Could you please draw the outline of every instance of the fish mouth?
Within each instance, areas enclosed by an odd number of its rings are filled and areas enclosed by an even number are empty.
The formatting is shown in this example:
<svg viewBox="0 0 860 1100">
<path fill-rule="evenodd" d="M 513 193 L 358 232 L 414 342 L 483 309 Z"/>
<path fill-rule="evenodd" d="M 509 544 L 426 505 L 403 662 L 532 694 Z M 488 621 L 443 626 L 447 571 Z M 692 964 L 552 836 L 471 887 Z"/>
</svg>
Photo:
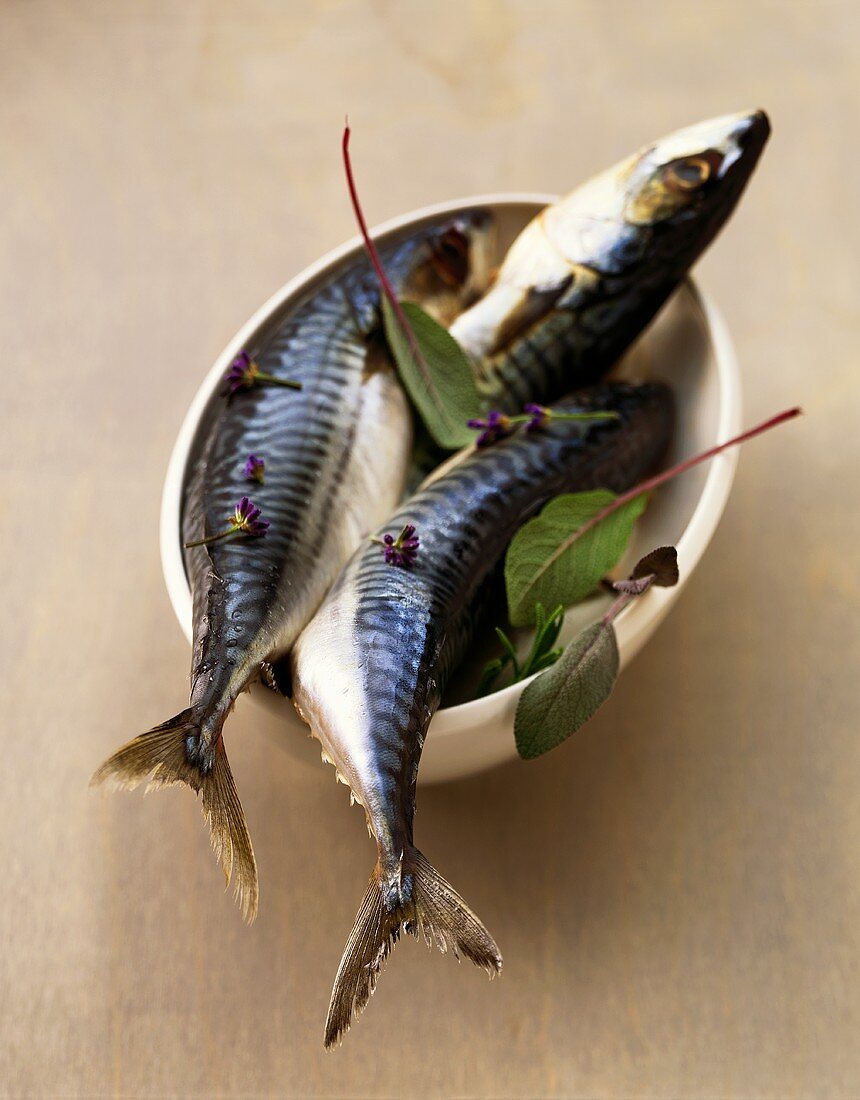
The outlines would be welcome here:
<svg viewBox="0 0 860 1100">
<path fill-rule="evenodd" d="M 639 159 L 651 165 L 665 165 L 678 159 L 705 155 L 712 150 L 723 158 L 713 180 L 726 178 L 734 166 L 741 165 L 751 170 L 755 165 L 770 133 L 770 123 L 767 115 L 761 108 L 724 115 L 699 122 L 675 132 L 654 143 Z"/>
<path fill-rule="evenodd" d="M 770 135 L 771 129 L 769 118 L 764 110 L 757 109 L 714 121 L 715 139 L 712 146 L 723 153 L 723 160 L 715 178 L 723 180 L 732 175 L 741 175 L 747 179 L 755 167 Z"/>
<path fill-rule="evenodd" d="M 744 159 L 752 165 L 757 161 L 771 133 L 771 125 L 767 113 L 760 108 L 743 115 L 735 128 L 734 136 Z"/>
</svg>

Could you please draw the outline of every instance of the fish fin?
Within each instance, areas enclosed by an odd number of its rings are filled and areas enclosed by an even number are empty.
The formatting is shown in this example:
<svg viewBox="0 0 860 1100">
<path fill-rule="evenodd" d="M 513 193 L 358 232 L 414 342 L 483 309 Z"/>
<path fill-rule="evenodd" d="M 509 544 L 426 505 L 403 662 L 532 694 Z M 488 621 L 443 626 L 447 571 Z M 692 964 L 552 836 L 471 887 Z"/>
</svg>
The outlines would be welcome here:
<svg viewBox="0 0 860 1100">
<path fill-rule="evenodd" d="M 286 698 L 291 698 L 293 693 L 292 676 L 289 658 L 283 657 L 267 664 L 272 683 L 268 684 L 281 695 Z"/>
<path fill-rule="evenodd" d="M 461 897 L 416 848 L 410 848 L 404 853 L 398 883 L 385 885 L 380 863 L 375 867 L 360 907 L 334 982 L 325 1030 L 325 1047 L 330 1048 L 340 1041 L 352 1022 L 368 1003 L 386 959 L 403 930 L 418 938 L 422 933 L 428 944 L 435 944 L 443 953 L 450 949 L 457 958 L 463 955 L 488 972 L 491 978 L 502 970 L 502 957 L 491 935 Z"/>
<path fill-rule="evenodd" d="M 460 954 L 487 971 L 492 979 L 502 970 L 502 957 L 495 941 L 479 919 L 459 894 L 424 856 L 418 849 L 412 849 L 413 895 L 419 930 L 430 945 L 434 943 L 442 953 L 450 949 L 459 960 Z"/>
<path fill-rule="evenodd" d="M 292 691 L 288 667 L 283 661 L 277 664 L 265 661 L 260 664 L 260 680 L 263 685 L 279 696 L 289 698 Z"/>
<path fill-rule="evenodd" d="M 175 717 L 139 736 L 115 752 L 93 775 L 90 785 L 98 785 L 106 781 L 120 788 L 133 789 L 146 781 L 148 790 L 184 783 L 201 796 L 203 813 L 209 826 L 212 845 L 229 885 L 232 877 L 235 897 L 245 919 L 250 923 L 256 916 L 258 905 L 258 881 L 255 857 L 246 822 L 222 740 L 201 752 L 200 728 L 192 710 L 187 709 Z"/>
<path fill-rule="evenodd" d="M 499 355 L 522 337 L 559 305 L 562 298 L 570 289 L 574 279 L 573 274 L 565 274 L 562 278 L 554 282 L 531 287 L 523 293 L 521 299 L 505 316 L 498 327 L 491 346 L 486 353 L 486 359 Z"/>
</svg>

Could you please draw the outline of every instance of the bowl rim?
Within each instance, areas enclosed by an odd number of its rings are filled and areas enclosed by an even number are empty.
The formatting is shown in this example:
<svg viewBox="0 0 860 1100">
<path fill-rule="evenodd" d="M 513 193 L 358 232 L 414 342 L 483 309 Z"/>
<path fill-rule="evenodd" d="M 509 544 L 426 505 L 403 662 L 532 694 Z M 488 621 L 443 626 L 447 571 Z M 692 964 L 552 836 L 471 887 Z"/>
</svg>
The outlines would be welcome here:
<svg viewBox="0 0 860 1100">
<path fill-rule="evenodd" d="M 268 298 L 226 344 L 199 386 L 185 414 L 170 455 L 161 496 L 159 537 L 162 571 L 170 602 L 187 640 L 192 641 L 192 600 L 183 562 L 180 532 L 182 493 L 188 459 L 202 413 L 232 361 L 263 322 L 289 298 L 364 245 L 361 236 L 357 234 L 300 271 Z M 653 619 L 660 621 L 685 584 L 710 542 L 727 502 L 738 460 L 738 450 L 734 448 L 710 460 L 702 490 L 693 513 L 676 544 L 681 581 L 673 589 L 651 589 L 644 598 L 629 604 L 614 623 L 623 664 L 626 651 L 637 649 L 636 640 L 648 631 Z M 722 314 L 693 278 L 685 280 L 696 306 L 701 311 L 717 370 L 718 418 L 715 441 L 727 439 L 740 430 L 741 392 L 739 365 L 734 347 Z M 423 220 L 480 206 L 517 205 L 540 207 L 557 201 L 558 195 L 538 192 L 499 192 L 475 195 L 429 205 L 382 222 L 370 231 L 374 238 L 396 232 Z M 529 678 L 486 696 L 437 710 L 433 720 L 433 739 L 459 734 L 495 720 L 534 677 Z"/>
</svg>

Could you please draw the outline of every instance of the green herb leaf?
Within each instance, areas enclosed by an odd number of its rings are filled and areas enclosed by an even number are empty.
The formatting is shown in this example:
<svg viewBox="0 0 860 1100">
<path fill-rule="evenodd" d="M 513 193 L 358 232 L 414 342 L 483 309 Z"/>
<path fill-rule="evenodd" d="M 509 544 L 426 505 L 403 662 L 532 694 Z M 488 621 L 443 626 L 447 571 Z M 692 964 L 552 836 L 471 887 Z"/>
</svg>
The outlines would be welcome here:
<svg viewBox="0 0 860 1100">
<path fill-rule="evenodd" d="M 558 606 L 547 618 L 543 605 L 538 603 L 535 609 L 536 629 L 531 648 L 525 660 L 520 663 L 513 643 L 500 628 L 496 628 L 496 634 L 505 652 L 502 656 L 489 661 L 484 667 L 477 690 L 478 697 L 488 694 L 492 690 L 500 690 L 501 685 L 494 687 L 495 682 L 508 665 L 512 665 L 513 673 L 510 683 L 519 682 L 551 666 L 561 656 L 562 650 L 552 648 L 561 630 L 564 618 L 564 607 Z"/>
<path fill-rule="evenodd" d="M 537 517 L 525 524 L 515 536 L 508 548 L 505 565 L 505 577 L 510 619 L 513 625 L 527 625 L 533 622 L 535 604 L 570 606 L 586 597 L 622 557 L 630 539 L 635 521 L 645 508 L 647 498 L 645 494 L 632 498 L 592 527 L 587 523 L 615 500 L 615 495 L 605 489 L 586 492 L 559 496 L 549 503 Z"/>
<path fill-rule="evenodd" d="M 599 708 L 610 694 L 618 674 L 619 658 L 614 628 L 611 622 L 603 620 L 586 628 L 573 640 L 553 667 L 526 686 L 520 698 L 515 717 L 515 738 L 519 755 L 525 759 L 534 759 L 560 744 L 579 729 Z"/>
<path fill-rule="evenodd" d="M 509 548 L 506 563 L 506 580 L 511 621 L 517 626 L 531 621 L 533 604 L 539 598 L 554 601 L 558 599 L 566 605 L 581 599 L 620 558 L 629 538 L 632 522 L 619 522 L 617 517 L 632 507 L 634 520 L 644 508 L 645 495 L 666 482 L 733 446 L 740 444 L 800 415 L 802 410 L 795 406 L 736 436 L 651 477 L 616 497 L 606 495 L 607 504 L 583 520 L 578 530 L 565 534 L 561 528 L 563 519 L 564 509 L 573 506 L 565 502 L 585 499 L 589 493 L 558 498 L 545 508 L 544 512 L 520 531 Z M 597 563 L 602 552 L 611 550 L 596 576 L 583 566 Z"/>
<path fill-rule="evenodd" d="M 490 693 L 496 680 L 501 673 L 507 662 L 505 658 L 496 658 L 486 663 L 480 677 L 476 692 L 476 698 L 480 698 Z"/>
<path fill-rule="evenodd" d="M 520 699 L 515 718 L 515 736 L 518 750 L 523 759 L 531 759 L 553 748 L 579 729 L 599 708 L 611 692 L 618 674 L 619 658 L 613 621 L 630 602 L 654 585 L 670 587 L 678 582 L 677 552 L 674 547 L 666 546 L 654 550 L 639 560 L 627 580 L 614 582 L 613 587 L 621 593 L 600 621 L 586 628 L 574 639 L 551 669 L 526 687 Z M 543 609 L 539 604 L 535 613 L 539 623 L 543 623 Z"/>
<path fill-rule="evenodd" d="M 536 606 L 537 634 L 532 652 L 533 656 L 541 656 L 551 649 L 558 637 L 563 624 L 565 611 L 563 605 L 559 605 L 548 618 L 545 617 L 543 604 L 539 602 Z"/>
<path fill-rule="evenodd" d="M 499 640 L 502 645 L 506 655 L 503 659 L 503 664 L 512 663 L 514 671 L 515 678 L 519 678 L 520 667 L 515 648 L 513 644 L 504 632 L 500 628 L 496 628 L 495 632 Z"/>
<path fill-rule="evenodd" d="M 391 303 L 383 295 L 382 310 L 386 337 L 403 384 L 431 435 L 438 445 L 449 450 L 459 449 L 474 442 L 474 431 L 467 426 L 467 421 L 480 415 L 482 405 L 476 386 L 472 365 L 454 338 L 419 306 L 411 302 L 400 303 L 415 339 L 419 355 L 404 330 Z"/>
</svg>

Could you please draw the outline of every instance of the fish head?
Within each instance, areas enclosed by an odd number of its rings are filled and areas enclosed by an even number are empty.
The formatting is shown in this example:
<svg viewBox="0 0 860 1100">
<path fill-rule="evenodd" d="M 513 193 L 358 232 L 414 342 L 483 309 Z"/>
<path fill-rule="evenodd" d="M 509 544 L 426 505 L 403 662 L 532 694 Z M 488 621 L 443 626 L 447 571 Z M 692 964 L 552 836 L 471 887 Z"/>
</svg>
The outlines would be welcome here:
<svg viewBox="0 0 860 1100">
<path fill-rule="evenodd" d="M 702 253 L 731 214 L 758 161 L 771 129 L 764 111 L 751 111 L 715 118 L 682 129 L 650 145 L 594 177 L 542 213 L 516 245 L 524 255 L 511 251 L 514 277 L 522 284 L 522 272 L 546 286 L 554 284 L 573 268 L 598 274 L 619 275 L 629 271 L 649 275 L 661 270 L 668 278 L 677 279 Z"/>
<path fill-rule="evenodd" d="M 524 228 L 509 249 L 488 293 L 455 321 L 449 329 L 469 356 L 479 363 L 504 355 L 517 340 L 558 315 L 576 316 L 576 311 L 613 299 L 599 324 L 592 313 L 589 323 L 592 334 L 612 326 L 632 338 L 636 331 L 624 328 L 624 317 L 633 314 L 640 329 L 710 243 L 732 212 L 758 160 L 771 129 L 766 114 L 754 110 L 698 123 L 659 140 L 592 178 L 554 204 L 546 207 Z M 482 367 L 487 393 L 496 385 L 493 365 Z M 624 349 L 620 336 L 613 355 Z"/>
<path fill-rule="evenodd" d="M 618 168 L 618 185 L 624 220 L 632 225 L 669 227 L 672 223 L 685 224 L 693 220 L 723 222 L 731 211 L 757 163 L 770 132 L 768 117 L 761 109 L 711 119 L 677 131 L 643 150 Z"/>
<path fill-rule="evenodd" d="M 487 210 L 475 209 L 456 216 L 423 232 L 420 247 L 415 251 L 402 294 L 404 298 L 419 301 L 424 309 L 439 322 L 446 325 L 483 292 L 489 283 L 498 252 L 498 227 L 495 217 Z"/>
</svg>

